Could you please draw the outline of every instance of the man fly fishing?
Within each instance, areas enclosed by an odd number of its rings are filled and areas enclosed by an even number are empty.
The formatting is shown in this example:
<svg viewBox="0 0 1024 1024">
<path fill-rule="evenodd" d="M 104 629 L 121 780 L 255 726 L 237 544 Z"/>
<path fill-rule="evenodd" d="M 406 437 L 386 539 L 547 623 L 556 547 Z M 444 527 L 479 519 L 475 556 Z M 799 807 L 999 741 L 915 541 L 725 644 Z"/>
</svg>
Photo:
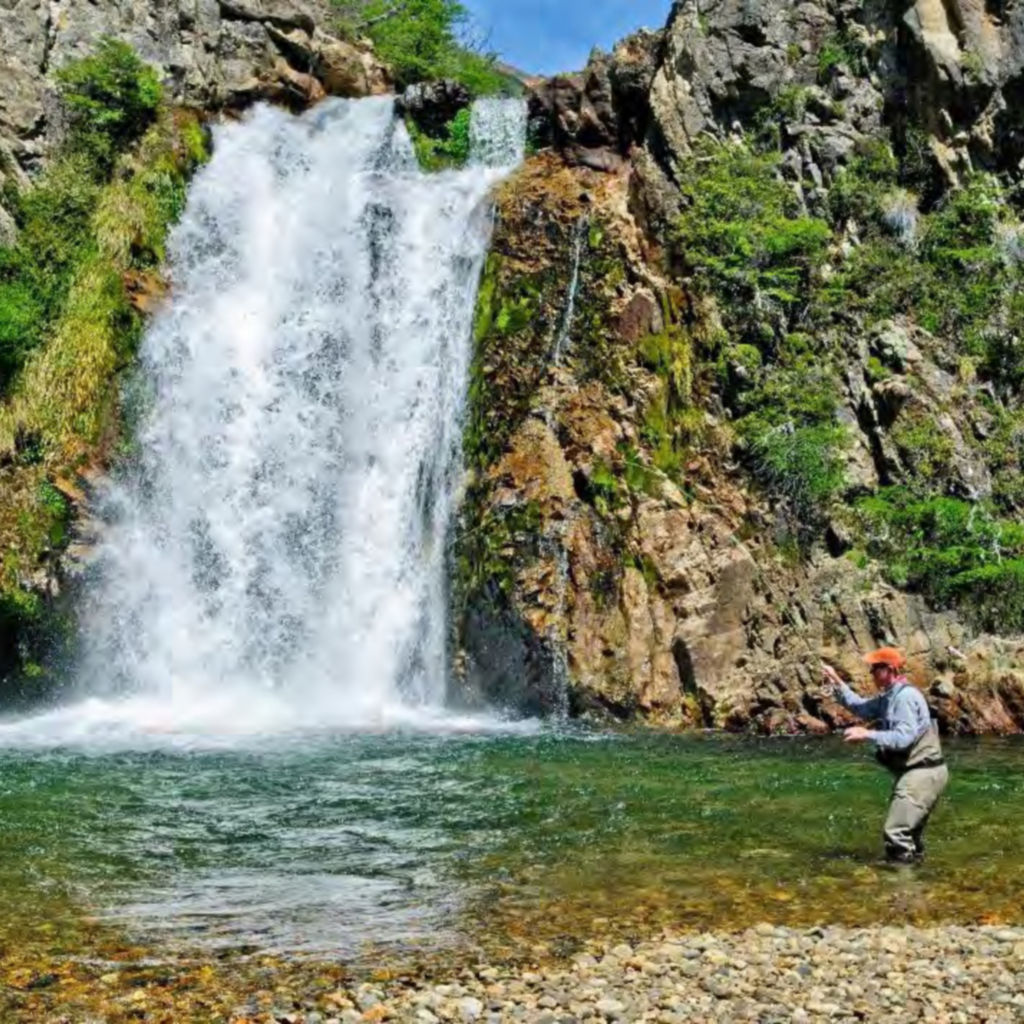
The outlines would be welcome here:
<svg viewBox="0 0 1024 1024">
<path fill-rule="evenodd" d="M 836 697 L 845 707 L 863 720 L 878 723 L 877 729 L 855 726 L 844 731 L 846 743 L 873 742 L 879 762 L 893 774 L 895 781 L 884 830 L 886 860 L 895 863 L 913 863 L 921 860 L 924 853 L 922 835 L 931 814 L 948 781 L 948 771 L 942 753 L 938 731 L 925 698 L 903 675 L 904 657 L 896 648 L 883 648 L 864 656 L 880 694 L 865 699 L 851 689 L 831 666 L 824 664 L 824 674 Z"/>
</svg>

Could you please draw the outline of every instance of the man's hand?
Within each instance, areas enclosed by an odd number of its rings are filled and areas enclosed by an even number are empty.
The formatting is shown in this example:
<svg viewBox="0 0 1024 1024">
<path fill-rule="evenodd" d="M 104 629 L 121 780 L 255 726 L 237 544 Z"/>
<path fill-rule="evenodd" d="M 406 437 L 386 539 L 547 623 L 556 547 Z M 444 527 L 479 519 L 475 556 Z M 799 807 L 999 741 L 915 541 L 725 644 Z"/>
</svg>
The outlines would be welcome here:
<svg viewBox="0 0 1024 1024">
<path fill-rule="evenodd" d="M 822 668 L 824 676 L 824 683 L 833 692 L 837 691 L 841 688 L 843 681 L 834 668 L 824 662 Z"/>
<path fill-rule="evenodd" d="M 870 740 L 870 730 L 862 726 L 854 726 L 845 730 L 844 737 L 845 742 L 850 743 L 864 742 Z"/>
</svg>

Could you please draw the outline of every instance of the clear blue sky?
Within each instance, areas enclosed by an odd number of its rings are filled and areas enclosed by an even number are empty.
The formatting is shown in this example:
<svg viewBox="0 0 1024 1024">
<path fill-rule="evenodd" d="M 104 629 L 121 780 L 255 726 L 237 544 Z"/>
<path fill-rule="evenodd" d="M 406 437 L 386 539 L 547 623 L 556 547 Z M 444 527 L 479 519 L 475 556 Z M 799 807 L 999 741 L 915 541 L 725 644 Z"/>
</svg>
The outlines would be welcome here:
<svg viewBox="0 0 1024 1024">
<path fill-rule="evenodd" d="M 490 48 L 497 50 L 503 59 L 524 71 L 544 74 L 582 69 L 592 48 L 597 45 L 607 50 L 619 39 L 641 27 L 662 28 L 671 7 L 671 0 L 462 0 L 473 16 L 475 27 L 487 36 Z"/>
</svg>

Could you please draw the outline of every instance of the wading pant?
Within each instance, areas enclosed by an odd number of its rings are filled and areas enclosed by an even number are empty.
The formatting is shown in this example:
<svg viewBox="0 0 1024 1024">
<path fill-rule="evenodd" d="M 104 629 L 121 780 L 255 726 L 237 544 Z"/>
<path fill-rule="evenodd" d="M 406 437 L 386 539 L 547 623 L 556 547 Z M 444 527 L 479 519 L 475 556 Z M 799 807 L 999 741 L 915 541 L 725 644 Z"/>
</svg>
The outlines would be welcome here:
<svg viewBox="0 0 1024 1024">
<path fill-rule="evenodd" d="M 923 854 L 922 834 L 932 812 L 948 781 L 948 768 L 944 765 L 928 768 L 908 769 L 896 778 L 890 805 L 884 828 L 886 855 L 890 860 L 909 861 Z"/>
</svg>

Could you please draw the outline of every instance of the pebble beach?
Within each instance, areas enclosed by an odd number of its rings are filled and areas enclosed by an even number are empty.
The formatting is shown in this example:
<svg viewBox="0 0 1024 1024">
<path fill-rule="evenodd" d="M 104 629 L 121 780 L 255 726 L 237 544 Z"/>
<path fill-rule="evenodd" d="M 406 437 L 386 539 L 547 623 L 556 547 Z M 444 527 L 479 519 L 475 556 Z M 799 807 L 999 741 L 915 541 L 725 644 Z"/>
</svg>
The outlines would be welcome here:
<svg viewBox="0 0 1024 1024">
<path fill-rule="evenodd" d="M 435 1022 L 560 1024 L 645 1021 L 673 1024 L 696 1022 L 884 1021 L 941 1024 L 998 1024 L 1024 1020 L 1024 928 L 973 926 L 790 929 L 763 924 L 737 934 L 668 934 L 640 944 L 590 945 L 567 961 L 525 970 L 486 966 L 466 968 L 450 979 L 380 985 L 366 984 L 332 993 L 316 1007 L 264 1011 L 252 1006 L 236 1019 L 281 1024 L 357 1024 L 369 1021 Z"/>
</svg>

